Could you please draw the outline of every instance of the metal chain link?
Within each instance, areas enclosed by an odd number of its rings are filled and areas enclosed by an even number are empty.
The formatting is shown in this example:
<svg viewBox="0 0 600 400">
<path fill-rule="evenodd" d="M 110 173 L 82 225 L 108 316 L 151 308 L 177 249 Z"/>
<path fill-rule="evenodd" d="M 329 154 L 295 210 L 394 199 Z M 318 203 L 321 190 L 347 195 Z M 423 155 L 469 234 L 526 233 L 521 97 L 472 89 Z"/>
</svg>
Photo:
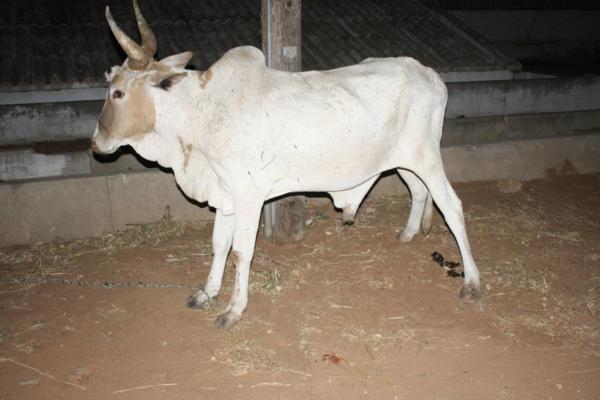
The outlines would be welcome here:
<svg viewBox="0 0 600 400">
<path fill-rule="evenodd" d="M 39 284 L 45 283 L 50 284 L 59 284 L 84 287 L 96 287 L 108 289 L 117 288 L 162 288 L 193 289 L 197 290 L 199 287 L 194 285 L 184 284 L 167 284 L 163 283 L 133 282 L 101 281 L 89 281 L 74 279 L 65 279 L 34 276 L 30 276 L 25 278 L 10 278 L 6 277 L 0 280 L 6 282 L 16 284 L 24 284 L 28 283 Z M 260 258 L 275 265 L 284 266 L 285 264 L 260 254 L 255 254 L 255 258 Z"/>
<path fill-rule="evenodd" d="M 4 280 L 10 283 L 20 284 L 31 283 L 41 283 L 60 284 L 85 287 L 97 287 L 109 289 L 114 288 L 175 288 L 198 289 L 198 287 L 193 285 L 180 284 L 149 283 L 140 281 L 136 282 L 96 281 L 91 282 L 83 280 L 73 279 L 45 278 L 36 276 L 35 277 L 23 278 L 8 278 Z"/>
</svg>

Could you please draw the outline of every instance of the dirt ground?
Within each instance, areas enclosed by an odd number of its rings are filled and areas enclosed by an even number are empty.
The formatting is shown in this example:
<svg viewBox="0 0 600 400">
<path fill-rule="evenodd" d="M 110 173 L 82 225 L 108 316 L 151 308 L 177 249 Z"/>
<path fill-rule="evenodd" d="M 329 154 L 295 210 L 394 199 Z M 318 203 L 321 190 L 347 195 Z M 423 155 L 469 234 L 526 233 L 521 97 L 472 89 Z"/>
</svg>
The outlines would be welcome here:
<svg viewBox="0 0 600 400">
<path fill-rule="evenodd" d="M 544 180 L 525 182 L 494 182 L 455 185 L 464 206 L 473 253 L 481 272 L 483 295 L 481 301 L 458 299 L 461 279 L 451 277 L 430 258 L 435 250 L 448 260 L 460 261 L 455 242 L 438 214 L 431 234 L 404 245 L 395 239 L 407 219 L 410 198 L 366 199 L 353 226 L 344 226 L 329 202 L 311 200 L 306 239 L 294 245 L 276 246 L 265 242 L 260 235 L 252 271 L 250 302 L 243 320 L 230 331 L 217 330 L 212 322 L 228 301 L 233 279 L 233 266 L 228 263 L 223 292 L 212 310 L 190 310 L 184 306 L 186 298 L 207 275 L 210 262 L 210 225 L 181 225 L 168 220 L 93 239 L 4 249 L 0 253 L 0 399 L 459 399 L 600 399 L 600 176 L 557 175 Z M 153 283 L 176 284 L 176 288 L 146 287 Z"/>
</svg>

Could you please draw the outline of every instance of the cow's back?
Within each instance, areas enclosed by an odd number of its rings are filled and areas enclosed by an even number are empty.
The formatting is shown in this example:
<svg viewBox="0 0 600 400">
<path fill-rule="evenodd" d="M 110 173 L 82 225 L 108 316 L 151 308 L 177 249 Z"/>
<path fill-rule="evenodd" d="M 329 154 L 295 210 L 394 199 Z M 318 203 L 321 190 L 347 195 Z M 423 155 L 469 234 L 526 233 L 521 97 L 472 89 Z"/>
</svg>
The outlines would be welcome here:
<svg viewBox="0 0 600 400">
<path fill-rule="evenodd" d="M 374 174 L 390 168 L 396 163 L 398 149 L 407 149 L 407 144 L 421 141 L 424 136 L 436 135 L 432 139 L 439 142 L 441 132 L 431 132 L 429 125 L 434 113 L 442 112 L 445 107 L 446 93 L 445 85 L 434 71 L 409 58 L 367 59 L 361 64 L 323 72 L 313 71 L 292 74 L 272 72 L 277 90 L 269 93 L 264 104 L 270 115 L 263 118 L 262 126 L 268 127 L 270 142 L 275 147 L 272 153 L 282 155 L 282 168 L 275 171 L 281 175 L 274 178 L 287 183 L 283 190 L 311 190 L 340 189 L 358 184 Z"/>
<path fill-rule="evenodd" d="M 220 128 L 219 144 L 226 144 L 227 151 L 221 151 L 222 163 L 230 165 L 224 168 L 252 175 L 256 182 L 277 182 L 273 191 L 283 193 L 296 190 L 314 191 L 340 189 L 360 183 L 373 174 L 389 168 L 388 162 L 403 145 L 424 135 L 431 135 L 426 125 L 435 111 L 445 107 L 446 95 L 445 85 L 434 71 L 409 58 L 368 59 L 359 64 L 328 71 L 312 71 L 292 73 L 266 69 L 263 53 L 254 47 L 241 47 L 229 51 L 214 67 L 227 83 L 220 101 L 227 107 L 229 117 Z"/>
</svg>

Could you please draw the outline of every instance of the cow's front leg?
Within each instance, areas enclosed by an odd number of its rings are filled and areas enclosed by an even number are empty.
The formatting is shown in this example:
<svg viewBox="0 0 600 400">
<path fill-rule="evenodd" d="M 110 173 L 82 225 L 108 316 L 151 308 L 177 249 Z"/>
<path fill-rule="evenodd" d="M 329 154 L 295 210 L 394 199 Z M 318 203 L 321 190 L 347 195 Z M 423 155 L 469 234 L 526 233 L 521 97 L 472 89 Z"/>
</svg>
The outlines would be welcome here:
<svg viewBox="0 0 600 400">
<path fill-rule="evenodd" d="M 235 274 L 235 284 L 229 304 L 226 310 L 223 314 L 219 315 L 215 322 L 218 327 L 227 329 L 240 320 L 248 302 L 248 289 L 250 266 L 252 260 L 261 211 L 262 203 L 255 204 L 251 207 L 247 203 L 240 207 L 236 204 L 235 222 L 233 238 L 233 243 L 232 258 L 236 269 Z"/>
<path fill-rule="evenodd" d="M 217 210 L 215 220 L 212 237 L 212 242 L 213 258 L 211 268 L 204 288 L 189 296 L 187 300 L 187 306 L 191 308 L 205 308 L 212 303 L 219 293 L 221 287 L 223 275 L 228 253 L 232 245 L 234 222 L 234 215 L 223 215 L 220 210 Z"/>
</svg>

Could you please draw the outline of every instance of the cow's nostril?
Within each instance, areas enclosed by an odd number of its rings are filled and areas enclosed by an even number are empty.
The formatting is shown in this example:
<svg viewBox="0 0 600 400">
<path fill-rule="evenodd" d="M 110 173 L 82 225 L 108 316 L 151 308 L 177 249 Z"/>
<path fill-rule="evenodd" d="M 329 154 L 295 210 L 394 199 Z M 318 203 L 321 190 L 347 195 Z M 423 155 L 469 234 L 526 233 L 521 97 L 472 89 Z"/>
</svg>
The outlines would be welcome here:
<svg viewBox="0 0 600 400">
<path fill-rule="evenodd" d="M 96 143 L 94 139 L 91 139 L 90 143 L 90 147 L 93 152 L 97 152 L 98 150 Z"/>
</svg>

